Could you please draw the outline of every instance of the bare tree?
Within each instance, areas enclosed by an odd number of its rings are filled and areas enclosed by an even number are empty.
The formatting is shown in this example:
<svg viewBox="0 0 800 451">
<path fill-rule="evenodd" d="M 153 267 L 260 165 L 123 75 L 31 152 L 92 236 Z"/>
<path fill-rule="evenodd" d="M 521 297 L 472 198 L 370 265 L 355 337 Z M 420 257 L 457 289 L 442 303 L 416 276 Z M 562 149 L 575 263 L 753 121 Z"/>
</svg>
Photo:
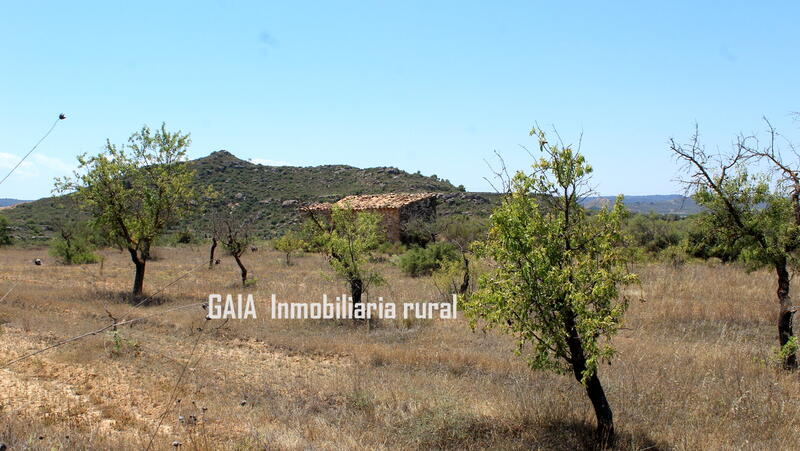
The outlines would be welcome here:
<svg viewBox="0 0 800 451">
<path fill-rule="evenodd" d="M 253 215 L 249 215 L 239 210 L 237 204 L 232 204 L 214 213 L 211 220 L 212 234 L 212 247 L 210 259 L 210 265 L 214 264 L 214 251 L 217 241 L 231 254 L 239 267 L 241 274 L 242 285 L 246 287 L 248 271 L 241 259 L 243 255 L 248 249 L 255 237 L 252 231 L 252 226 L 256 219 Z"/>
</svg>

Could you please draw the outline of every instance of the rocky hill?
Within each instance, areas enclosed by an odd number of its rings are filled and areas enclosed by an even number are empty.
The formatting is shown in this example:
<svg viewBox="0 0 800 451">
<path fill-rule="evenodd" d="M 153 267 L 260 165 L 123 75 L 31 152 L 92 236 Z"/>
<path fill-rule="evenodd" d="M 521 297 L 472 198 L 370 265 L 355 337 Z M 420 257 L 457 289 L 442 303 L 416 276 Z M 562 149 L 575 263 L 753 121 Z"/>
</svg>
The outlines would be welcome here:
<svg viewBox="0 0 800 451">
<path fill-rule="evenodd" d="M 435 176 L 424 176 L 420 172 L 411 173 L 392 167 L 379 167 L 362 169 L 345 165 L 330 165 L 307 167 L 277 166 L 265 166 L 242 160 L 222 149 L 203 158 L 187 162 L 196 170 L 196 187 L 212 186 L 219 194 L 218 204 L 238 203 L 246 211 L 256 212 L 259 217 L 256 226 L 257 234 L 267 239 L 299 223 L 298 207 L 308 203 L 337 200 L 347 195 L 373 193 L 404 192 L 436 192 L 449 194 L 444 204 L 456 208 L 470 202 L 474 196 L 458 192 L 463 189 Z M 79 214 L 68 196 L 57 196 L 17 205 L 2 212 L 9 219 L 15 236 L 24 241 L 48 239 L 59 217 Z M 201 214 L 187 218 L 174 230 L 187 230 L 197 237 L 204 234 L 205 221 Z M 481 204 L 485 204 L 485 200 L 477 200 Z"/>
</svg>

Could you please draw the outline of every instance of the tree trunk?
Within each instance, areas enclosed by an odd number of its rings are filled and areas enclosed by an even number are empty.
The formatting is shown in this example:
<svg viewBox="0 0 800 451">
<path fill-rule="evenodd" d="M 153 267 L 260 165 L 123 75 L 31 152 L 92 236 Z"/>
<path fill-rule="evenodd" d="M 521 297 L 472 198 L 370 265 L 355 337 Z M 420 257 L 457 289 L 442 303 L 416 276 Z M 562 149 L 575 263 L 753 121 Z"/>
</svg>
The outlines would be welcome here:
<svg viewBox="0 0 800 451">
<path fill-rule="evenodd" d="M 359 278 L 350 280 L 350 287 L 352 299 L 354 305 L 361 303 L 362 296 L 363 292 L 363 281 Z"/>
<path fill-rule="evenodd" d="M 215 252 L 218 242 L 216 238 L 212 238 L 212 243 L 210 248 L 209 265 L 209 269 L 213 269 L 214 265 L 214 260 Z"/>
<path fill-rule="evenodd" d="M 587 394 L 593 406 L 597 422 L 597 441 L 603 447 L 613 447 L 614 437 L 613 414 L 596 371 L 588 377 L 584 385 Z M 578 382 L 582 384 L 583 374 L 586 369 L 586 359 L 580 337 L 576 328 L 574 315 L 571 311 L 566 313 L 565 323 L 567 334 L 567 343 L 570 350 L 571 362 L 574 376 Z"/>
<path fill-rule="evenodd" d="M 778 280 L 777 296 L 780 304 L 780 309 L 778 317 L 778 325 L 779 343 L 782 348 L 790 340 L 793 335 L 792 324 L 793 320 L 792 303 L 789 295 L 790 289 L 790 280 L 786 260 L 781 260 L 775 264 Z M 796 354 L 787 355 L 783 365 L 785 369 L 793 370 L 797 368 Z"/>
<path fill-rule="evenodd" d="M 292 265 L 291 264 L 290 259 L 290 252 L 288 252 L 285 254 L 286 264 L 288 266 Z"/>
<path fill-rule="evenodd" d="M 363 289 L 363 281 L 359 278 L 350 280 L 350 288 L 353 305 L 353 307 L 361 303 L 362 299 Z M 360 318 L 356 318 L 354 313 L 353 319 L 356 323 L 363 320 Z M 370 326 L 368 321 L 368 328 Z"/>
<path fill-rule="evenodd" d="M 241 276 L 243 287 L 247 286 L 246 285 L 247 275 L 248 272 L 246 268 L 241 261 L 239 255 L 234 254 L 233 256 L 236 262 L 239 267 L 241 272 Z"/>
<path fill-rule="evenodd" d="M 463 255 L 463 266 L 464 274 L 463 278 L 462 283 L 459 289 L 459 294 L 463 296 L 466 294 L 469 289 L 470 281 L 470 276 L 469 261 L 465 255 Z"/>
<path fill-rule="evenodd" d="M 131 295 L 131 301 L 135 302 L 136 298 L 140 297 L 143 292 L 143 283 L 145 272 L 146 259 L 138 254 L 138 252 L 134 249 L 128 248 L 132 260 L 135 266 L 135 273 L 133 287 Z"/>
<path fill-rule="evenodd" d="M 598 423 L 597 432 L 599 443 L 603 446 L 613 447 L 614 437 L 613 414 L 596 371 L 592 376 L 588 378 L 585 386 L 587 394 L 593 406 Z"/>
</svg>

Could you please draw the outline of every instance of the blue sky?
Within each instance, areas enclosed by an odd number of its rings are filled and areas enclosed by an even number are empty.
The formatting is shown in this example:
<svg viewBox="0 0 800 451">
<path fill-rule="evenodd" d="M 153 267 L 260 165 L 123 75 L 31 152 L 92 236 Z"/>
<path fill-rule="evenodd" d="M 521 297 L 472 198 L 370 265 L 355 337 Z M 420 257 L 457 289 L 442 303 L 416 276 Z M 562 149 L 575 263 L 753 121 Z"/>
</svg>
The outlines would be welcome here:
<svg viewBox="0 0 800 451">
<path fill-rule="evenodd" d="M 55 2 L 5 2 L 0 20 L 0 170 L 3 176 L 39 139 L 61 111 L 68 115 L 22 168 L 0 187 L 0 197 L 33 198 L 50 195 L 53 176 L 68 174 L 80 152 L 99 153 L 106 138 L 120 143 L 144 123 L 192 132 L 192 159 L 222 148 L 253 161 L 302 165 L 341 163 L 362 167 L 389 166 L 441 176 L 470 190 L 489 190 L 487 161 L 498 151 L 511 169 L 526 168 L 531 158 L 518 146 L 535 144 L 527 134 L 534 122 L 547 127 L 554 125 L 568 143 L 584 132 L 583 151 L 596 170 L 595 182 L 601 195 L 679 193 L 678 169 L 668 151 L 668 137 L 687 138 L 696 120 L 707 145 L 727 148 L 736 134 L 763 131 L 761 117 L 766 115 L 788 135 L 797 137 L 800 126 L 789 114 L 800 109 L 800 36 L 795 25 L 800 11 L 798 2 L 568 2 L 354 2 L 62 2 Z"/>
</svg>

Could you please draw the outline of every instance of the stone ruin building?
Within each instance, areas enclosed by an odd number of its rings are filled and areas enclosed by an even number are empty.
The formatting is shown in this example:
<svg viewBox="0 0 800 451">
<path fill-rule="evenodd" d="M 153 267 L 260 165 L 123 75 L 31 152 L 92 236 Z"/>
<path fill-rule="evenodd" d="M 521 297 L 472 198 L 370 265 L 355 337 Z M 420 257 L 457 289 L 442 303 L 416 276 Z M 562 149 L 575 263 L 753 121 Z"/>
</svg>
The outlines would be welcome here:
<svg viewBox="0 0 800 451">
<path fill-rule="evenodd" d="M 301 208 L 301 212 L 307 215 L 313 215 L 320 214 L 329 218 L 333 206 L 359 211 L 372 212 L 378 213 L 382 218 L 382 223 L 390 241 L 408 243 L 419 238 L 412 233 L 412 228 L 421 223 L 432 223 L 436 218 L 436 207 L 437 195 L 433 193 L 388 193 L 384 194 L 352 195 L 345 197 L 334 203 L 314 203 Z"/>
</svg>

